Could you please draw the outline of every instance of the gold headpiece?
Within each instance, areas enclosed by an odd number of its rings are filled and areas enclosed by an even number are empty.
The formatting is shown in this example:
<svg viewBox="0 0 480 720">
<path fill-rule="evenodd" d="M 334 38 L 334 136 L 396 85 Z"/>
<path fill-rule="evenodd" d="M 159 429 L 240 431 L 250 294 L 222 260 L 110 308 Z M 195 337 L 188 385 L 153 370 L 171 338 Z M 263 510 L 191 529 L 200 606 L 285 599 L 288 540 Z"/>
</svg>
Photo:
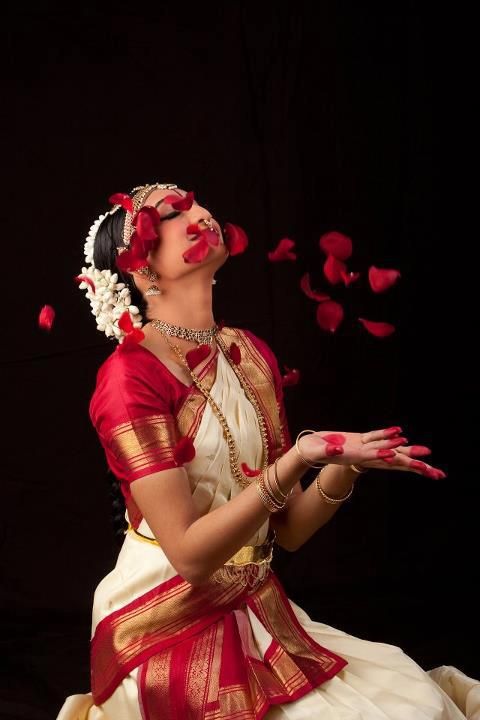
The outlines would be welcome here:
<svg viewBox="0 0 480 720">
<path fill-rule="evenodd" d="M 131 237 L 133 233 L 132 226 L 132 220 L 135 215 L 142 206 L 150 194 L 156 189 L 175 189 L 179 186 L 170 183 L 162 184 L 156 183 L 136 187 L 131 191 L 133 206 L 132 213 L 128 212 L 126 214 L 123 235 L 123 247 L 118 248 L 119 252 L 129 247 Z"/>
</svg>

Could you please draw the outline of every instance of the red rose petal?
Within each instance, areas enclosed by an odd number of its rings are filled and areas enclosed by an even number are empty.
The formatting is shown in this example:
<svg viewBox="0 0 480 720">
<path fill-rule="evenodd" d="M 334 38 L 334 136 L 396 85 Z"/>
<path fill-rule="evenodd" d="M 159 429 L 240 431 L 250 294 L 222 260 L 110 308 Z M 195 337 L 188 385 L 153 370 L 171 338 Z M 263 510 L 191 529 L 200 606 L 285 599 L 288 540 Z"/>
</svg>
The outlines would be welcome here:
<svg viewBox="0 0 480 720">
<path fill-rule="evenodd" d="M 282 386 L 284 387 L 298 385 L 300 378 L 300 371 L 297 369 L 291 369 L 284 365 L 286 372 L 282 377 Z"/>
<path fill-rule="evenodd" d="M 123 312 L 118 321 L 118 326 L 123 332 L 128 334 L 134 330 L 133 323 L 131 316 L 128 310 Z"/>
<path fill-rule="evenodd" d="M 371 288 L 373 292 L 380 293 L 385 291 L 396 283 L 401 274 L 398 270 L 392 269 L 380 269 L 374 266 L 370 266 L 368 275 Z"/>
<path fill-rule="evenodd" d="M 255 477 L 259 475 L 260 475 L 261 471 L 260 469 L 252 469 L 245 463 L 241 463 L 241 468 L 244 474 L 248 477 Z"/>
<path fill-rule="evenodd" d="M 238 226 L 230 223 L 226 223 L 224 229 L 224 235 L 225 243 L 231 256 L 243 253 L 246 249 L 248 245 L 248 238 L 244 230 Z"/>
<path fill-rule="evenodd" d="M 96 290 L 95 285 L 92 279 L 88 277 L 83 275 L 79 275 L 74 278 L 74 279 L 79 285 L 81 282 L 85 282 L 91 289 L 95 294 Z"/>
<path fill-rule="evenodd" d="M 189 226 L 188 224 L 186 231 L 187 235 L 193 235 L 200 234 L 202 231 L 199 225 L 197 224 L 190 224 Z"/>
<path fill-rule="evenodd" d="M 190 462 L 195 457 L 196 451 L 192 439 L 188 436 L 183 436 L 177 443 L 173 449 L 173 456 L 175 461 L 177 465 L 182 465 L 183 463 Z"/>
<path fill-rule="evenodd" d="M 229 351 L 230 357 L 234 363 L 234 364 L 238 365 L 241 361 L 241 352 L 239 347 L 233 342 L 232 341 Z"/>
<path fill-rule="evenodd" d="M 325 293 L 318 292 L 311 289 L 310 282 L 310 277 L 308 272 L 301 277 L 300 286 L 303 292 L 310 298 L 319 302 L 322 302 L 330 299 L 330 296 Z"/>
<path fill-rule="evenodd" d="M 38 318 L 38 324 L 41 329 L 49 331 L 51 330 L 55 317 L 55 311 L 53 307 L 49 305 L 44 305 L 41 309 Z"/>
<path fill-rule="evenodd" d="M 214 230 L 206 229 L 202 231 L 201 230 L 201 235 L 206 239 L 207 243 L 211 246 L 218 246 L 220 241 L 219 235 Z"/>
<path fill-rule="evenodd" d="M 376 322 L 364 319 L 365 318 L 358 318 L 368 332 L 373 335 L 377 337 L 386 337 L 392 334 L 396 330 L 395 326 L 389 323 L 383 322 Z"/>
<path fill-rule="evenodd" d="M 325 276 L 330 283 L 334 285 L 340 283 L 342 280 L 342 272 L 345 273 L 347 269 L 345 264 L 332 255 L 329 255 L 326 260 L 323 268 Z"/>
<path fill-rule="evenodd" d="M 276 248 L 272 251 L 268 252 L 268 259 L 273 262 L 278 262 L 288 260 L 294 261 L 297 259 L 297 255 L 291 250 L 295 245 L 294 241 L 288 238 L 282 238 L 279 242 Z"/>
<path fill-rule="evenodd" d="M 125 336 L 123 341 L 120 347 L 123 350 L 127 350 L 135 346 L 145 338 L 145 335 L 142 330 L 138 329 L 139 328 L 135 328 Z"/>
<path fill-rule="evenodd" d="M 163 203 L 171 205 L 175 210 L 180 211 L 185 211 L 190 210 L 193 204 L 194 200 L 194 195 L 193 191 L 188 191 L 184 197 L 180 197 L 175 194 L 169 195 L 163 199 Z"/>
<path fill-rule="evenodd" d="M 158 229 L 161 219 L 157 209 L 151 206 L 144 206 L 136 215 L 133 223 L 135 227 L 138 238 L 143 242 L 149 242 L 158 238 Z"/>
<path fill-rule="evenodd" d="M 331 433 L 330 434 L 321 436 L 322 439 L 329 443 L 337 446 L 341 446 L 345 444 L 346 440 L 346 437 L 341 434 Z"/>
<path fill-rule="evenodd" d="M 342 321 L 344 317 L 344 312 L 342 306 L 337 302 L 329 300 L 320 304 L 317 309 L 317 322 L 321 328 L 332 333 L 335 332 Z"/>
<path fill-rule="evenodd" d="M 109 197 L 109 202 L 114 205 L 119 205 L 127 211 L 131 213 L 133 212 L 133 200 L 128 194 L 124 193 L 115 193 Z"/>
<path fill-rule="evenodd" d="M 360 273 L 358 272 L 352 272 L 348 273 L 342 270 L 340 273 L 346 287 L 347 287 L 354 282 L 360 277 Z"/>
<path fill-rule="evenodd" d="M 202 236 L 193 246 L 183 253 L 183 258 L 186 263 L 198 263 L 204 260 L 207 255 L 209 251 L 209 245 L 205 237 Z"/>
<path fill-rule="evenodd" d="M 320 237 L 319 244 L 321 249 L 328 255 L 332 255 L 337 259 L 341 261 L 348 259 L 352 253 L 352 242 L 350 237 L 336 231 L 332 231 L 324 234 Z"/>
<path fill-rule="evenodd" d="M 186 359 L 190 369 L 194 369 L 196 367 L 209 355 L 211 350 L 210 346 L 206 344 L 202 344 L 186 353 Z"/>
</svg>

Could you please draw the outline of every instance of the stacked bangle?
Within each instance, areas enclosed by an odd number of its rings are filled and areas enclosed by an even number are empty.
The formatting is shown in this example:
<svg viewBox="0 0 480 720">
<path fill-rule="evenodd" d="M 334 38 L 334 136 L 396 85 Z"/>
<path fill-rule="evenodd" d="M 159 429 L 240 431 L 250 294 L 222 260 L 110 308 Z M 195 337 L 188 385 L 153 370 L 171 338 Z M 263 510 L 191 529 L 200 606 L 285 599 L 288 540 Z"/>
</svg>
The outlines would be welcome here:
<svg viewBox="0 0 480 720">
<path fill-rule="evenodd" d="M 261 472 L 256 481 L 255 485 L 258 493 L 263 503 L 271 513 L 277 512 L 283 509 L 293 491 L 293 487 L 287 495 L 282 490 L 278 481 L 277 468 L 278 457 L 274 464 L 275 482 L 277 492 L 275 492 L 271 485 L 268 473 L 270 466 L 268 466 L 265 472 Z"/>
</svg>

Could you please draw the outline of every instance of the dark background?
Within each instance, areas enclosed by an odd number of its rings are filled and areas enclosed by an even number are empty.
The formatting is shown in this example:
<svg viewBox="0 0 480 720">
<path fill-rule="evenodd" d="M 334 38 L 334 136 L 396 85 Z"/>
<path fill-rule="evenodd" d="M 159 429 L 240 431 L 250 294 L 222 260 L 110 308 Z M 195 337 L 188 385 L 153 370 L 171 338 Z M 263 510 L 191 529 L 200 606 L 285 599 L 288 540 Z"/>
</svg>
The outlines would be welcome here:
<svg viewBox="0 0 480 720">
<path fill-rule="evenodd" d="M 474 228 L 459 231 L 461 174 L 446 169 L 465 144 L 463 89 L 468 84 L 456 18 L 434 16 L 426 5 L 410 2 L 361 5 L 354 2 L 296 2 L 203 2 L 194 7 L 169 2 L 96 8 L 46 5 L 32 12 L 9 7 L 2 26 L 3 108 L 3 296 L 4 462 L 1 543 L 2 675 L 0 718 L 54 718 L 66 695 L 89 690 L 90 611 L 95 586 L 114 565 L 117 550 L 112 529 L 105 459 L 86 412 L 97 368 L 114 346 L 96 331 L 88 305 L 72 280 L 84 264 L 83 243 L 91 222 L 108 207 L 108 195 L 148 182 L 173 182 L 194 192 L 217 218 L 244 226 L 251 242 L 246 253 L 230 259 L 217 275 L 214 314 L 228 324 L 248 328 L 268 341 L 281 364 L 301 369 L 302 382 L 284 391 L 291 433 L 307 428 L 365 431 L 400 423 L 410 442 L 433 448 L 432 463 L 448 472 L 447 480 L 435 482 L 411 473 L 375 471 L 361 478 L 353 496 L 329 524 L 293 555 L 277 549 L 274 566 L 290 596 L 318 620 L 365 638 L 399 645 L 425 669 L 449 663 L 478 678 L 478 501 L 474 427 L 477 385 L 473 350 L 475 318 L 468 292 L 475 289 Z M 363 274 L 351 289 L 335 287 L 331 295 L 345 305 L 345 320 L 334 336 L 321 331 L 315 320 L 316 304 L 301 293 L 298 279 L 309 270 L 313 287 L 327 289 L 317 239 L 331 229 L 351 235 L 355 250 L 348 267 Z M 383 296 L 371 293 L 365 275 L 370 265 L 400 269 L 402 279 Z M 266 255 L 284 235 L 297 241 L 298 262 L 271 264 Z M 374 338 L 356 321 L 358 316 L 395 323 L 398 331 L 387 339 Z M 58 312 L 50 334 L 37 329 L 38 311 L 47 302 Z"/>
</svg>

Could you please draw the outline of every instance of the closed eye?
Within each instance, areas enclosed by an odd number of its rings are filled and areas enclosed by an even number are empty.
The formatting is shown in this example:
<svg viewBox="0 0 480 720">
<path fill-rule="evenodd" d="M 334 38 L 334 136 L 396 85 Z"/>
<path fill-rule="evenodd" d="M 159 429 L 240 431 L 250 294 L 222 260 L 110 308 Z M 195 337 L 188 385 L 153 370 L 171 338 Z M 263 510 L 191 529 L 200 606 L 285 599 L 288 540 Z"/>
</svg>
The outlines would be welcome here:
<svg viewBox="0 0 480 720">
<path fill-rule="evenodd" d="M 175 211 L 173 212 L 160 218 L 161 221 L 166 220 L 172 219 L 180 215 L 180 211 Z"/>
</svg>

